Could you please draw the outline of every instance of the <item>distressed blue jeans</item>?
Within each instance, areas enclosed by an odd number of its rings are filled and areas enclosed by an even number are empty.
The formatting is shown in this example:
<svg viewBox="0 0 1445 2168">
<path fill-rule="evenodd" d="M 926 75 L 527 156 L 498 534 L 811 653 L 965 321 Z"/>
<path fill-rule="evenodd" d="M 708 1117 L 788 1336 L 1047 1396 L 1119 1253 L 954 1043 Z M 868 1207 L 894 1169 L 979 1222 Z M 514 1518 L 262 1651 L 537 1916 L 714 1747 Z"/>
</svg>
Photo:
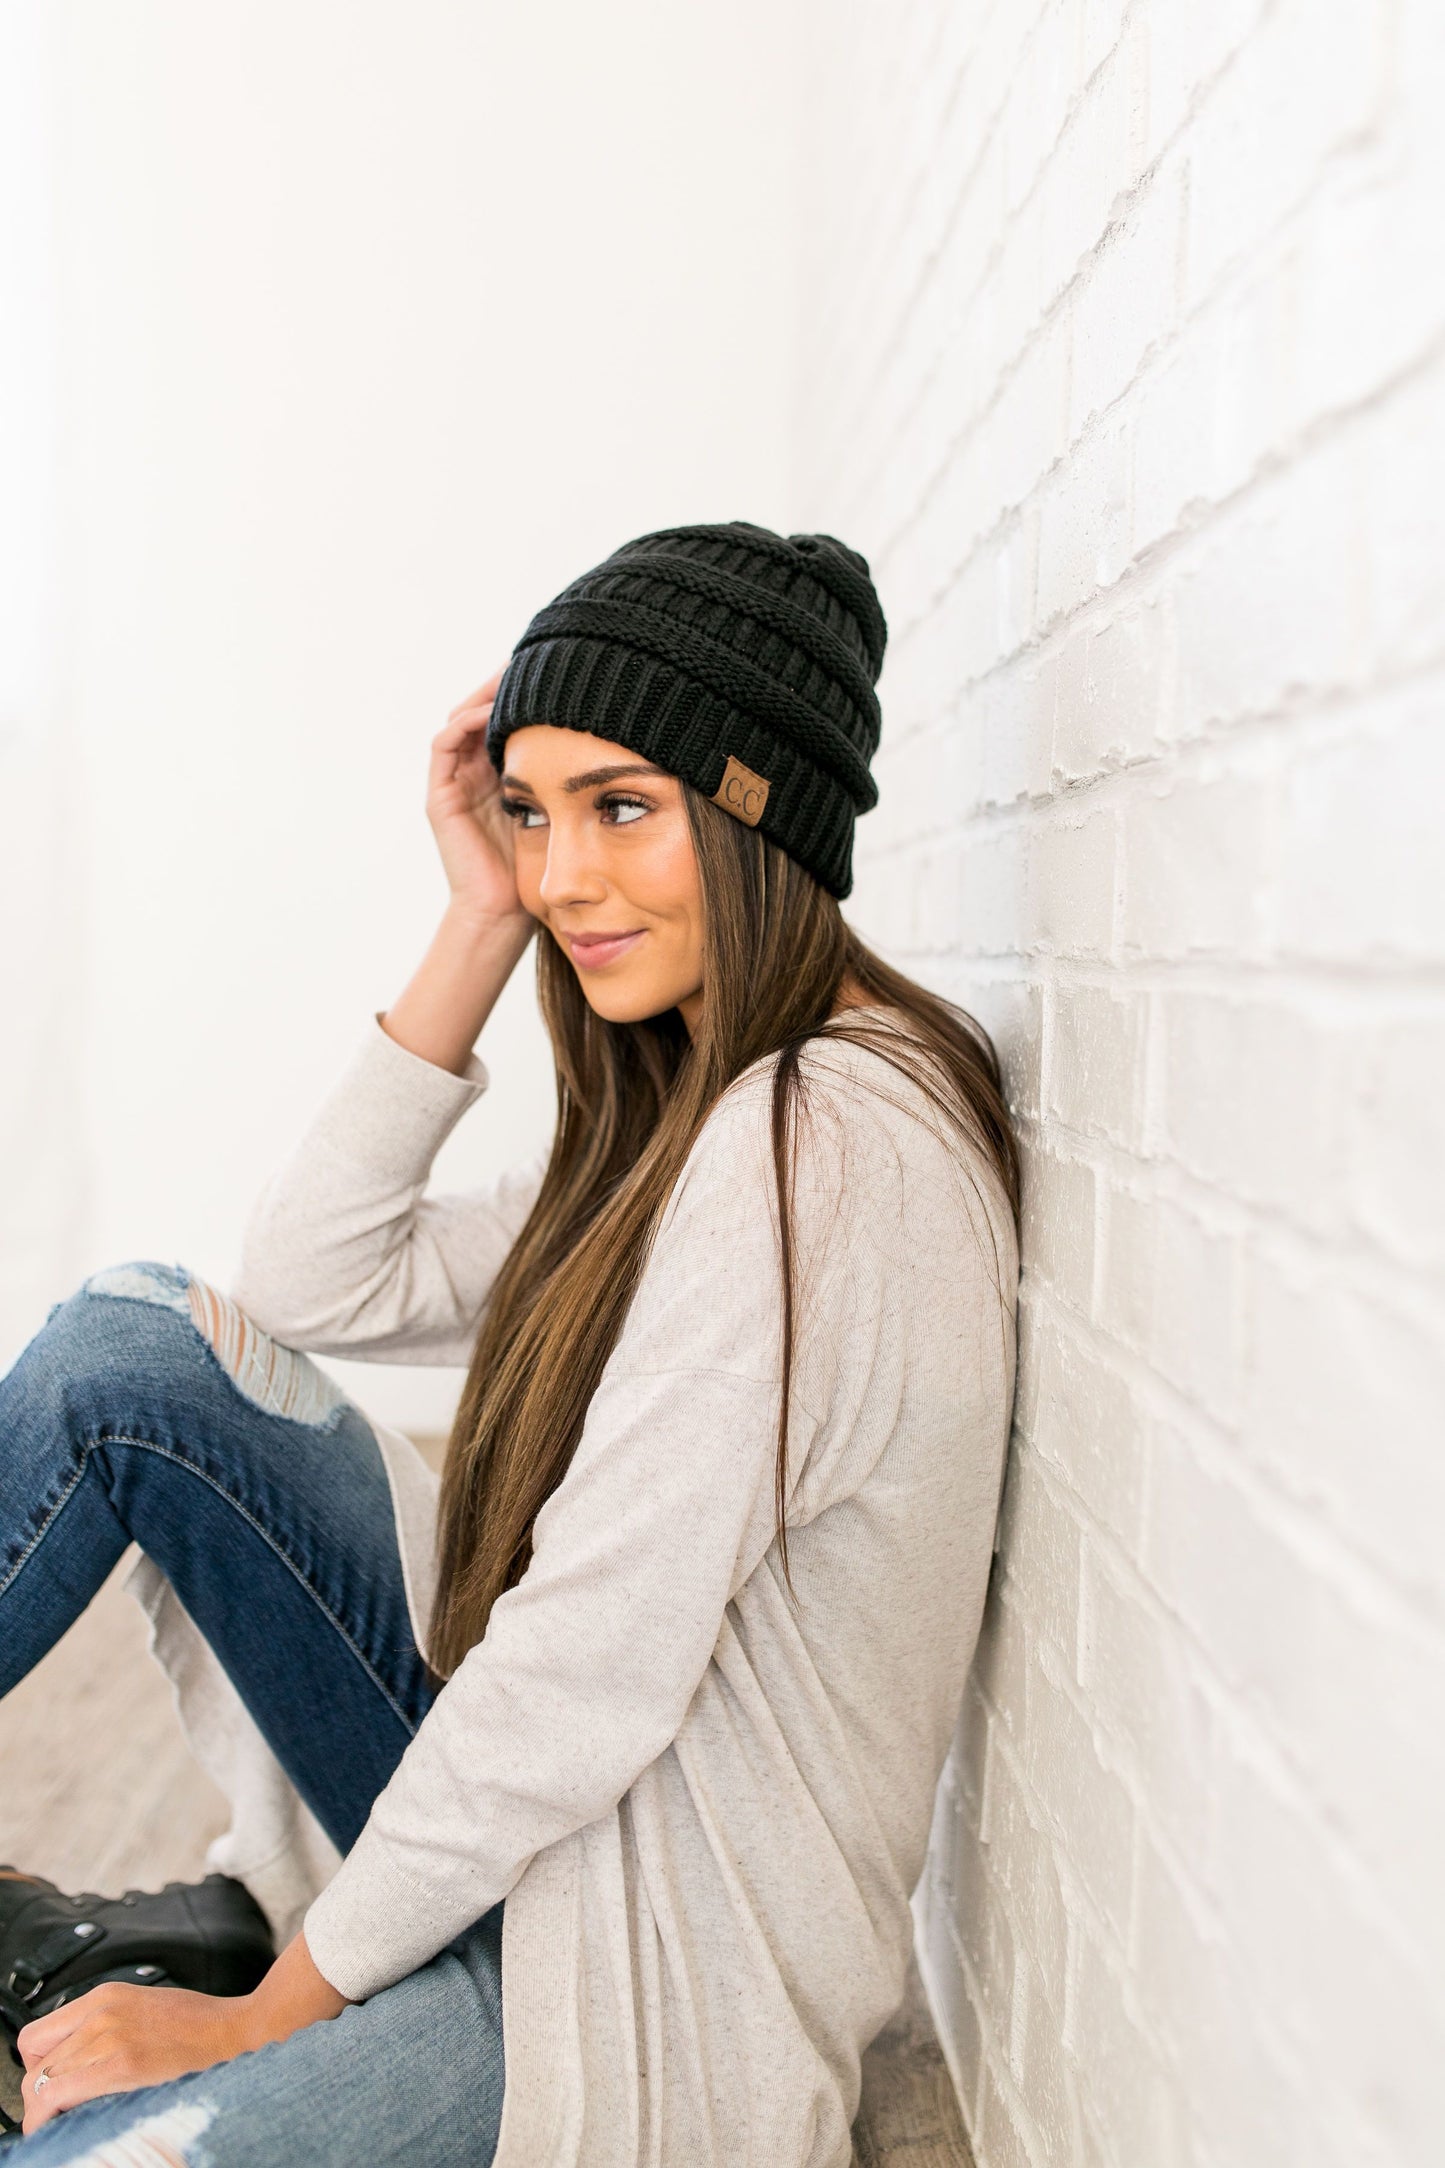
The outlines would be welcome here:
<svg viewBox="0 0 1445 2168">
<path fill-rule="evenodd" d="M 367 1419 L 312 1362 L 265 1336 L 223 1295 L 178 1267 L 139 1262 L 100 1273 L 54 1311 L 0 1384 L 0 1697 L 22 1678 L 76 1619 L 132 1541 L 157 1562 L 221 1662 L 288 1776 L 344 1855 L 431 1704 L 432 1688 L 411 1627 L 385 1467 Z M 334 2020 L 179 2081 L 83 2104 L 26 2138 L 0 2138 L 0 2158 L 31 2168 L 163 2160 L 200 2168 L 316 2168 L 388 2161 L 486 2166 L 495 2152 L 503 2089 L 500 1903 L 425 1966 Z M 9 1768 L 6 1785 L 24 1784 L 24 1769 Z"/>
</svg>

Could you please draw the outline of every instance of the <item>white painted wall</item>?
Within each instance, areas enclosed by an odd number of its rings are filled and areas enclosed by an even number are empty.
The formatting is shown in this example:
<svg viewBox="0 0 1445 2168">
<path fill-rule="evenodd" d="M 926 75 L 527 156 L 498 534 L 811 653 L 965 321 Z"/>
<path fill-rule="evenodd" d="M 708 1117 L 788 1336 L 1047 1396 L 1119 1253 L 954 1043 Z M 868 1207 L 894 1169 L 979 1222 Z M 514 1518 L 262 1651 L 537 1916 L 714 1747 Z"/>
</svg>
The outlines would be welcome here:
<svg viewBox="0 0 1445 2168">
<path fill-rule="evenodd" d="M 64 449 L 52 518 L 63 540 L 63 756 L 7 779 L 7 818 L 31 844 L 26 898 L 41 897 L 62 843 L 82 876 L 55 999 L 24 951 L 0 1179 L 7 1210 L 6 1359 L 85 1268 L 132 1255 L 172 1257 L 228 1277 L 250 1198 L 423 949 L 444 894 L 422 810 L 427 742 L 452 705 L 500 663 L 534 609 L 625 538 L 680 519 L 786 519 L 792 314 L 788 83 L 766 0 L 741 0 L 726 15 L 642 0 L 512 7 L 495 0 L 257 0 L 242 9 L 160 0 L 62 0 L 0 17 L 7 52 L 44 12 L 56 46 L 45 129 L 24 155 L 57 190 L 55 393 Z M 482 1042 L 496 1081 L 438 1170 L 459 1183 L 530 1152 L 552 1124 L 551 1067 L 531 994 L 530 958 Z M 346 1372 L 374 1411 L 425 1426 L 446 1421 L 454 1377 Z M 61 1183 L 50 1147 L 35 1183 L 37 1123 L 65 1137 L 77 1179 Z"/>
<path fill-rule="evenodd" d="M 997 1028 L 1028 1153 L 1019 1410 L 995 1588 L 918 1908 L 928 1977 L 983 2168 L 1222 2168 L 1435 2163 L 1445 2156 L 1445 1880 L 1438 1835 L 1445 1788 L 1445 1190 L 1445 855 L 1440 846 L 1445 700 L 1445 30 L 1430 0 L 1013 0 L 810 3 L 804 338 L 798 402 L 804 514 L 869 554 L 891 619 L 878 808 L 860 825 L 855 918 L 923 977 L 974 1005 Z"/>
<path fill-rule="evenodd" d="M 54 35 L 43 0 L 8 0 L 0 20 L 0 462 L 0 1362 L 21 1321 L 32 1319 L 38 1288 L 61 1281 L 73 1262 L 84 1207 L 86 1168 L 76 1055 L 83 1000 L 77 868 L 68 809 L 59 504 L 60 437 L 56 393 L 59 353 L 58 256 L 55 226 Z"/>
</svg>

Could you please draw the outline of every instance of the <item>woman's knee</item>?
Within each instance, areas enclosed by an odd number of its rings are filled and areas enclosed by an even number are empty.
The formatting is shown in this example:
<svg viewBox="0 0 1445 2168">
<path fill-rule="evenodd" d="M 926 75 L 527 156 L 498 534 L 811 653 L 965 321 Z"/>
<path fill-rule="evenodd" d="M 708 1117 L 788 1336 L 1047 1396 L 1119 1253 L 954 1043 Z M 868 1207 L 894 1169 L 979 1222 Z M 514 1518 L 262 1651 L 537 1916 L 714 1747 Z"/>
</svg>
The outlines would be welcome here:
<svg viewBox="0 0 1445 2168">
<path fill-rule="evenodd" d="M 108 1304 L 107 1351 L 114 1356 L 117 1334 L 142 1346 L 152 1337 L 152 1321 L 169 1311 L 182 1316 L 195 1335 L 195 1346 L 205 1343 L 241 1395 L 267 1414 L 329 1430 L 347 1404 L 347 1393 L 306 1355 L 275 1340 L 224 1292 L 183 1264 L 166 1264 L 155 1257 L 135 1257 L 122 1264 L 111 1264 L 83 1281 L 68 1303 L 56 1303 L 47 1325 L 58 1324 L 84 1335 L 94 1312 L 86 1306 L 101 1298 Z"/>
<path fill-rule="evenodd" d="M 0 1426 L 4 1430 L 6 1460 L 12 1471 L 23 1457 L 22 1442 L 27 1440 L 43 1459 L 68 1440 L 109 1427 L 115 1418 L 130 1419 L 149 1398 L 157 1379 L 172 1376 L 189 1340 L 202 1353 L 198 1336 L 181 1328 L 174 1312 L 185 1309 L 187 1276 L 178 1268 L 138 1261 L 97 1275 L 55 1306 L 0 1382 Z"/>
</svg>

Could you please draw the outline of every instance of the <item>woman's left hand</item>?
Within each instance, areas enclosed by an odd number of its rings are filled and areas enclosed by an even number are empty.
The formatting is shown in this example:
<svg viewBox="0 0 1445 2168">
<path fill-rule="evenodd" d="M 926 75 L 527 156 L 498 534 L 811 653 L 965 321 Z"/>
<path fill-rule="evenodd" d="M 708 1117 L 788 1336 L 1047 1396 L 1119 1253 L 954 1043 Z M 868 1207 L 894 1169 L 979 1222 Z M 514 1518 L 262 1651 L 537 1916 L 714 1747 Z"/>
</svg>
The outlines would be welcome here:
<svg viewBox="0 0 1445 2168">
<path fill-rule="evenodd" d="M 106 1982 L 21 2029 L 17 2041 L 26 2069 L 21 2092 L 25 2103 L 24 2132 L 31 2134 L 57 2113 L 93 2098 L 161 2083 L 229 2059 L 256 2043 L 247 2035 L 244 2019 L 251 1997 L 216 1997 L 178 1988 Z"/>
<path fill-rule="evenodd" d="M 22 2084 L 25 2134 L 31 2134 L 59 2112 L 93 2098 L 159 2084 L 285 2038 L 306 2025 L 339 2015 L 348 2002 L 315 1967 L 302 1931 L 297 1933 L 252 1994 L 222 1998 L 178 1988 L 106 1982 L 21 2029 L 16 2039 L 27 2071 Z"/>
</svg>

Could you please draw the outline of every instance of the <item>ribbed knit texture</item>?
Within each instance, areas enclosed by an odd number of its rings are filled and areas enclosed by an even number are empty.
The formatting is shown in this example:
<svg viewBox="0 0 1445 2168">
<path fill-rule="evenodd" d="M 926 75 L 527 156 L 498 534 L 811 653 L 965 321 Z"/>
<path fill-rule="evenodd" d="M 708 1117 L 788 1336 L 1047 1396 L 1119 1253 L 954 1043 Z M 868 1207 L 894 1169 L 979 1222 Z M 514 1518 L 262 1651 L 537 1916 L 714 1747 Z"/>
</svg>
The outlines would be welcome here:
<svg viewBox="0 0 1445 2168">
<path fill-rule="evenodd" d="M 741 520 L 660 530 L 635 539 L 572 582 L 530 621 L 501 678 L 487 734 L 487 751 L 500 772 L 509 732 L 530 723 L 548 723 L 592 733 L 635 750 L 712 798 L 731 755 L 771 786 L 758 827 L 840 899 L 851 891 L 854 818 L 877 803 L 877 788 L 868 766 L 879 740 L 881 720 L 876 688 L 888 632 L 866 559 L 830 534 L 786 536 Z"/>
</svg>

